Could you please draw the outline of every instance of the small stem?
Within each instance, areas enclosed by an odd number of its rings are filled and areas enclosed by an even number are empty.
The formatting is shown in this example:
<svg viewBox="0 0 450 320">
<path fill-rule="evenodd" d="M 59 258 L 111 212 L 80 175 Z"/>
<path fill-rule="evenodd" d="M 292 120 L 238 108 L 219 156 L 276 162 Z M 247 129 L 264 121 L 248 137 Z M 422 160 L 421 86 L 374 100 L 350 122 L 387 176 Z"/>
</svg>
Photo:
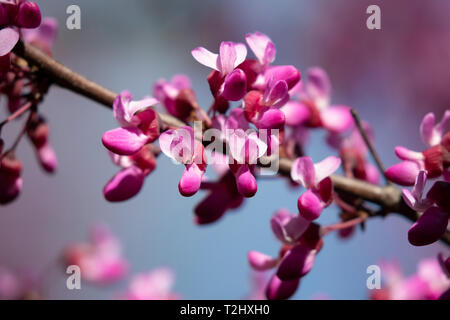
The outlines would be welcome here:
<svg viewBox="0 0 450 320">
<path fill-rule="evenodd" d="M 361 135 L 375 162 L 382 175 L 384 176 L 387 184 L 390 184 L 390 181 L 386 178 L 385 174 L 386 170 L 381 160 L 381 159 L 373 146 L 367 134 L 362 125 L 362 123 L 358 114 L 356 110 L 355 109 L 351 109 L 351 113 L 357 127 Z"/>
<path fill-rule="evenodd" d="M 367 220 L 369 216 L 367 213 L 363 213 L 360 217 L 344 222 L 339 223 L 328 226 L 326 226 L 322 228 L 322 232 L 323 236 L 325 236 L 335 231 L 349 228 L 360 224 Z"/>
<path fill-rule="evenodd" d="M 6 119 L 0 123 L 0 130 L 1 130 L 3 126 L 19 117 L 24 113 L 30 109 L 33 105 L 33 103 L 29 102 L 16 111 Z"/>
</svg>

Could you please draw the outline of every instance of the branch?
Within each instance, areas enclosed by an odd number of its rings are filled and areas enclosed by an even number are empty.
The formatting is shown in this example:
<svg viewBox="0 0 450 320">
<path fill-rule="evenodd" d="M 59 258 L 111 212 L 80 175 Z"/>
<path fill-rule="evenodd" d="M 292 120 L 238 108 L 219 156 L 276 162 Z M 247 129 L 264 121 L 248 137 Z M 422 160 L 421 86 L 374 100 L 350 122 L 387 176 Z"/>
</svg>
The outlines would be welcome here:
<svg viewBox="0 0 450 320">
<path fill-rule="evenodd" d="M 112 108 L 112 106 L 117 94 L 78 74 L 55 60 L 38 49 L 30 45 L 20 41 L 13 51 L 18 56 L 26 60 L 31 64 L 39 68 L 39 71 L 50 79 L 54 83 L 62 87 L 79 94 L 99 103 L 108 108 Z M 348 178 L 340 175 L 333 175 L 332 178 L 336 191 L 349 194 L 370 202 L 380 205 L 382 209 L 383 215 L 390 213 L 397 213 L 414 222 L 420 217 L 420 213 L 412 211 L 404 202 L 399 189 L 390 185 L 383 187 L 370 184 L 360 180 Z M 185 126 L 186 124 L 170 115 L 158 113 L 159 116 L 164 125 L 171 127 L 178 127 Z M 292 161 L 285 158 L 280 158 L 279 163 L 279 169 L 278 173 L 290 177 L 290 172 L 292 165 Z M 450 246 L 450 233 L 448 230 L 441 240 Z"/>
</svg>

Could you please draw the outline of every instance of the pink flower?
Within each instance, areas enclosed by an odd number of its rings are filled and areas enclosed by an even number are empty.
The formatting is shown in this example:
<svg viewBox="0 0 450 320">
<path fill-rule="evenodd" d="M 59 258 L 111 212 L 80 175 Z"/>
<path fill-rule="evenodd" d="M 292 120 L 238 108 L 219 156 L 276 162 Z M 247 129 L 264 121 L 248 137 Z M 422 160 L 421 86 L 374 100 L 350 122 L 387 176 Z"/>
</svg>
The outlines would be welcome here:
<svg viewBox="0 0 450 320">
<path fill-rule="evenodd" d="M 361 179 L 373 184 L 379 184 L 380 176 L 377 168 L 371 163 L 367 161 L 368 149 L 358 129 L 356 127 L 351 130 L 349 135 L 345 137 L 341 134 L 329 133 L 327 141 L 331 146 L 339 150 L 342 161 L 345 174 L 347 177 Z M 372 128 L 368 123 L 363 122 L 362 127 L 373 144 L 374 136 Z"/>
<path fill-rule="evenodd" d="M 319 68 L 313 68 L 308 71 L 307 81 L 301 83 L 292 90 L 292 94 L 298 94 L 300 102 L 289 105 L 289 107 L 282 109 L 291 124 L 298 125 L 304 125 L 313 128 L 322 127 L 333 133 L 341 133 L 353 127 L 354 122 L 350 112 L 350 107 L 344 106 L 330 106 L 331 85 L 328 76 L 325 71 Z"/>
<path fill-rule="evenodd" d="M 382 263 L 381 268 L 384 282 L 382 290 L 371 291 L 371 299 L 393 300 L 436 300 L 444 291 L 450 287 L 450 279 L 446 277 L 439 265 L 437 259 L 425 259 L 420 262 L 417 269 L 417 273 L 407 277 L 404 276 L 400 268 L 397 264 L 389 263 Z"/>
<path fill-rule="evenodd" d="M 450 184 L 445 182 L 436 182 L 425 199 L 423 196 L 427 179 L 427 175 L 425 171 L 420 171 L 418 175 L 412 191 L 406 189 L 402 190 L 403 199 L 409 207 L 414 210 L 423 213 L 419 218 L 417 222 L 413 224 L 408 233 L 408 238 L 410 243 L 416 246 L 424 246 L 438 241 L 447 230 L 448 220 L 450 217 L 450 209 L 448 197 L 448 192 L 450 188 Z"/>
<path fill-rule="evenodd" d="M 175 300 L 179 298 L 178 295 L 173 293 L 172 290 L 175 280 L 175 275 L 170 269 L 162 268 L 134 276 L 129 286 L 128 291 L 124 296 L 123 299 L 130 300 Z"/>
<path fill-rule="evenodd" d="M 260 65 L 265 69 L 275 60 L 276 52 L 275 46 L 269 37 L 259 32 L 254 33 L 246 35 L 246 41 L 248 45 L 257 58 Z"/>
<path fill-rule="evenodd" d="M 314 264 L 316 254 L 320 251 L 323 244 L 320 233 L 320 227 L 299 216 L 294 215 L 285 210 L 279 210 L 271 220 L 271 224 L 272 230 L 277 238 L 283 243 L 279 257 L 273 258 L 257 251 L 251 251 L 248 255 L 249 264 L 255 271 L 265 271 L 277 267 L 277 272 L 271 279 L 268 284 L 266 291 L 267 298 L 271 300 L 278 299 L 287 299 L 294 294 L 298 287 L 301 278 L 305 276 L 312 268 Z"/>
<path fill-rule="evenodd" d="M 134 101 L 132 96 L 129 92 L 124 91 L 115 99 L 113 107 L 114 116 L 121 126 L 120 128 L 108 131 L 102 136 L 102 142 L 107 149 L 114 153 L 127 156 L 135 154 L 146 144 L 154 142 L 159 137 L 159 119 L 156 112 L 150 108 L 159 102 L 153 98 L 148 98 L 138 101 Z"/>
<path fill-rule="evenodd" d="M 423 152 L 419 152 L 413 151 L 401 146 L 395 147 L 395 152 L 397 156 L 402 162 L 391 167 L 386 170 L 386 177 L 393 182 L 405 186 L 410 186 L 414 185 L 417 176 L 420 170 L 425 170 L 429 178 L 438 178 L 442 175 L 447 176 L 450 164 L 450 134 L 446 130 L 450 122 L 450 110 L 446 110 L 442 120 L 437 125 L 435 122 L 435 117 L 433 113 L 430 113 L 425 116 L 420 127 L 420 132 L 423 140 L 429 148 Z"/>
<path fill-rule="evenodd" d="M 207 166 L 205 158 L 204 148 L 201 142 L 194 138 L 194 130 L 190 127 L 185 126 L 175 130 L 169 130 L 160 135 L 159 141 L 161 149 L 164 154 L 178 163 L 186 165 L 186 168 L 179 182 L 179 190 L 182 195 L 186 197 L 190 197 L 197 193 L 200 188 L 202 179 Z"/>
<path fill-rule="evenodd" d="M 219 220 L 227 211 L 237 209 L 242 205 L 244 198 L 239 192 L 237 188 L 235 178 L 231 171 L 227 170 L 220 178 L 217 182 L 207 182 L 203 181 L 201 187 L 204 190 L 208 190 L 208 195 L 194 208 L 195 218 L 195 222 L 199 225 L 204 225 L 213 223 Z"/>
<path fill-rule="evenodd" d="M 81 275 L 84 280 L 97 284 L 106 284 L 118 281 L 128 272 L 128 264 L 122 255 L 122 250 L 119 240 L 106 228 L 102 226 L 96 226 L 92 228 L 89 243 L 85 243 L 75 244 L 67 248 L 64 253 L 65 261 L 66 265 L 77 265 L 81 270 Z"/>
<path fill-rule="evenodd" d="M 8 204 L 15 200 L 19 195 L 22 189 L 23 181 L 21 176 L 22 170 L 22 163 L 16 157 L 14 153 L 10 152 L 5 155 L 1 161 L 0 166 L 0 205 Z"/>
<path fill-rule="evenodd" d="M 30 140 L 36 151 L 37 157 L 40 164 L 43 169 L 49 173 L 54 173 L 58 166 L 58 163 L 56 155 L 53 148 L 50 143 L 48 138 L 49 134 L 49 127 L 44 118 L 40 116 L 32 120 L 27 130 L 27 133 Z"/>
<path fill-rule="evenodd" d="M 3 67 L 9 66 L 9 55 L 19 40 L 20 35 L 19 34 L 18 28 L 28 28 L 33 29 L 38 27 L 41 23 L 41 13 L 37 4 L 33 2 L 24 0 L 0 0 L 0 28 L 2 28 L 0 31 L 0 56 L 2 61 Z"/>
<path fill-rule="evenodd" d="M 159 100 L 170 114 L 184 121 L 190 116 L 196 103 L 195 95 L 191 88 L 191 84 L 189 78 L 184 75 L 175 75 L 169 82 L 164 79 L 158 80 L 154 87 L 154 96 Z"/>
<path fill-rule="evenodd" d="M 26 29 L 22 30 L 23 37 L 24 41 L 33 45 L 39 48 L 43 51 L 49 55 L 52 55 L 52 48 L 58 32 L 58 22 L 55 18 L 47 17 L 43 19 L 42 24 L 38 28 L 34 29 Z"/>
<path fill-rule="evenodd" d="M 105 199 L 111 202 L 119 202 L 128 200 L 138 194 L 142 188 L 146 177 L 156 168 L 156 160 L 150 145 L 146 145 L 137 153 L 131 156 L 121 156 L 111 153 L 110 153 L 113 163 L 122 168 L 105 186 L 103 192 Z"/>
<path fill-rule="evenodd" d="M 338 169 L 341 163 L 340 159 L 336 157 L 329 157 L 317 164 L 313 164 L 311 158 L 307 157 L 298 158 L 292 165 L 291 174 L 292 180 L 299 183 L 308 190 L 298 198 L 298 208 L 301 216 L 311 221 L 316 220 L 320 216 L 323 209 L 330 205 L 332 198 L 333 188 L 330 176 L 332 174 Z"/>
<path fill-rule="evenodd" d="M 227 100 L 234 101 L 239 101 L 246 94 L 247 82 L 246 76 L 243 70 L 238 68 L 239 65 L 244 62 L 247 55 L 247 50 L 244 44 L 240 43 L 226 42 L 222 42 L 220 46 L 220 50 L 219 54 L 215 54 L 202 47 L 197 48 L 192 51 L 192 56 L 200 63 L 215 70 L 209 79 L 212 92 L 215 97 L 219 97 L 221 96 Z"/>
</svg>

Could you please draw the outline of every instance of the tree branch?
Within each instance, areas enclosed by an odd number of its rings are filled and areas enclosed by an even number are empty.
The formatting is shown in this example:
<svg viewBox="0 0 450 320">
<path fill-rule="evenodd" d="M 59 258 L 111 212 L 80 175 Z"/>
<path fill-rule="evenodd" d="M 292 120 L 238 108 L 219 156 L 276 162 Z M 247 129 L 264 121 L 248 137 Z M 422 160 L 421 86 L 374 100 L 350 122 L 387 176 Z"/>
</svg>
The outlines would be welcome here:
<svg viewBox="0 0 450 320">
<path fill-rule="evenodd" d="M 80 75 L 61 64 L 35 47 L 20 41 L 13 51 L 18 56 L 26 60 L 31 64 L 38 67 L 39 71 L 50 79 L 54 83 L 62 87 L 86 97 L 101 104 L 111 109 L 117 94 Z M 370 202 L 380 205 L 384 214 L 393 213 L 399 214 L 414 222 L 420 217 L 420 213 L 415 212 L 408 207 L 404 202 L 401 195 L 401 191 L 397 188 L 389 185 L 385 187 L 376 186 L 357 179 L 353 179 L 338 175 L 333 175 L 332 178 L 335 189 L 340 192 L 349 194 Z M 163 114 L 159 114 L 160 118 L 165 125 L 171 127 L 180 127 L 187 124 L 169 115 Z M 282 157 L 279 161 L 279 173 L 289 177 L 292 164 L 291 160 Z M 450 233 L 448 230 L 441 240 L 450 246 Z"/>
</svg>

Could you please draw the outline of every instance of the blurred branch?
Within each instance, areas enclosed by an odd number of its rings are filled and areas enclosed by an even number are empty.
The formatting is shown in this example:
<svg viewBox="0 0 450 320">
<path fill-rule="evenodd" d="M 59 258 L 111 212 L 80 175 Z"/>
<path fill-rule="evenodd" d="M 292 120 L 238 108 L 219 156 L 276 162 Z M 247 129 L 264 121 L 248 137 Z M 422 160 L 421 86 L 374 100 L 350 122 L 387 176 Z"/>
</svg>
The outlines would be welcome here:
<svg viewBox="0 0 450 320">
<path fill-rule="evenodd" d="M 117 94 L 78 74 L 55 60 L 38 49 L 26 43 L 20 42 L 14 49 L 14 53 L 38 68 L 40 72 L 49 78 L 54 83 L 62 87 L 86 97 L 101 104 L 111 109 Z M 390 213 L 397 213 L 407 218 L 413 222 L 417 221 L 421 214 L 412 210 L 404 203 L 399 189 L 390 185 L 383 187 L 370 184 L 360 180 L 348 178 L 340 175 L 333 175 L 332 178 L 336 191 L 354 196 L 379 205 L 382 209 L 382 213 L 374 216 L 384 216 Z M 158 114 L 161 120 L 167 127 L 179 127 L 187 125 L 176 118 L 169 115 L 163 114 Z M 282 157 L 279 161 L 279 168 L 278 173 L 290 178 L 290 172 L 292 165 L 292 161 Z M 448 230 L 441 240 L 450 246 L 450 233 Z M 372 147 L 371 151 L 373 155 L 376 155 Z M 380 168 L 382 170 L 382 164 Z"/>
</svg>

